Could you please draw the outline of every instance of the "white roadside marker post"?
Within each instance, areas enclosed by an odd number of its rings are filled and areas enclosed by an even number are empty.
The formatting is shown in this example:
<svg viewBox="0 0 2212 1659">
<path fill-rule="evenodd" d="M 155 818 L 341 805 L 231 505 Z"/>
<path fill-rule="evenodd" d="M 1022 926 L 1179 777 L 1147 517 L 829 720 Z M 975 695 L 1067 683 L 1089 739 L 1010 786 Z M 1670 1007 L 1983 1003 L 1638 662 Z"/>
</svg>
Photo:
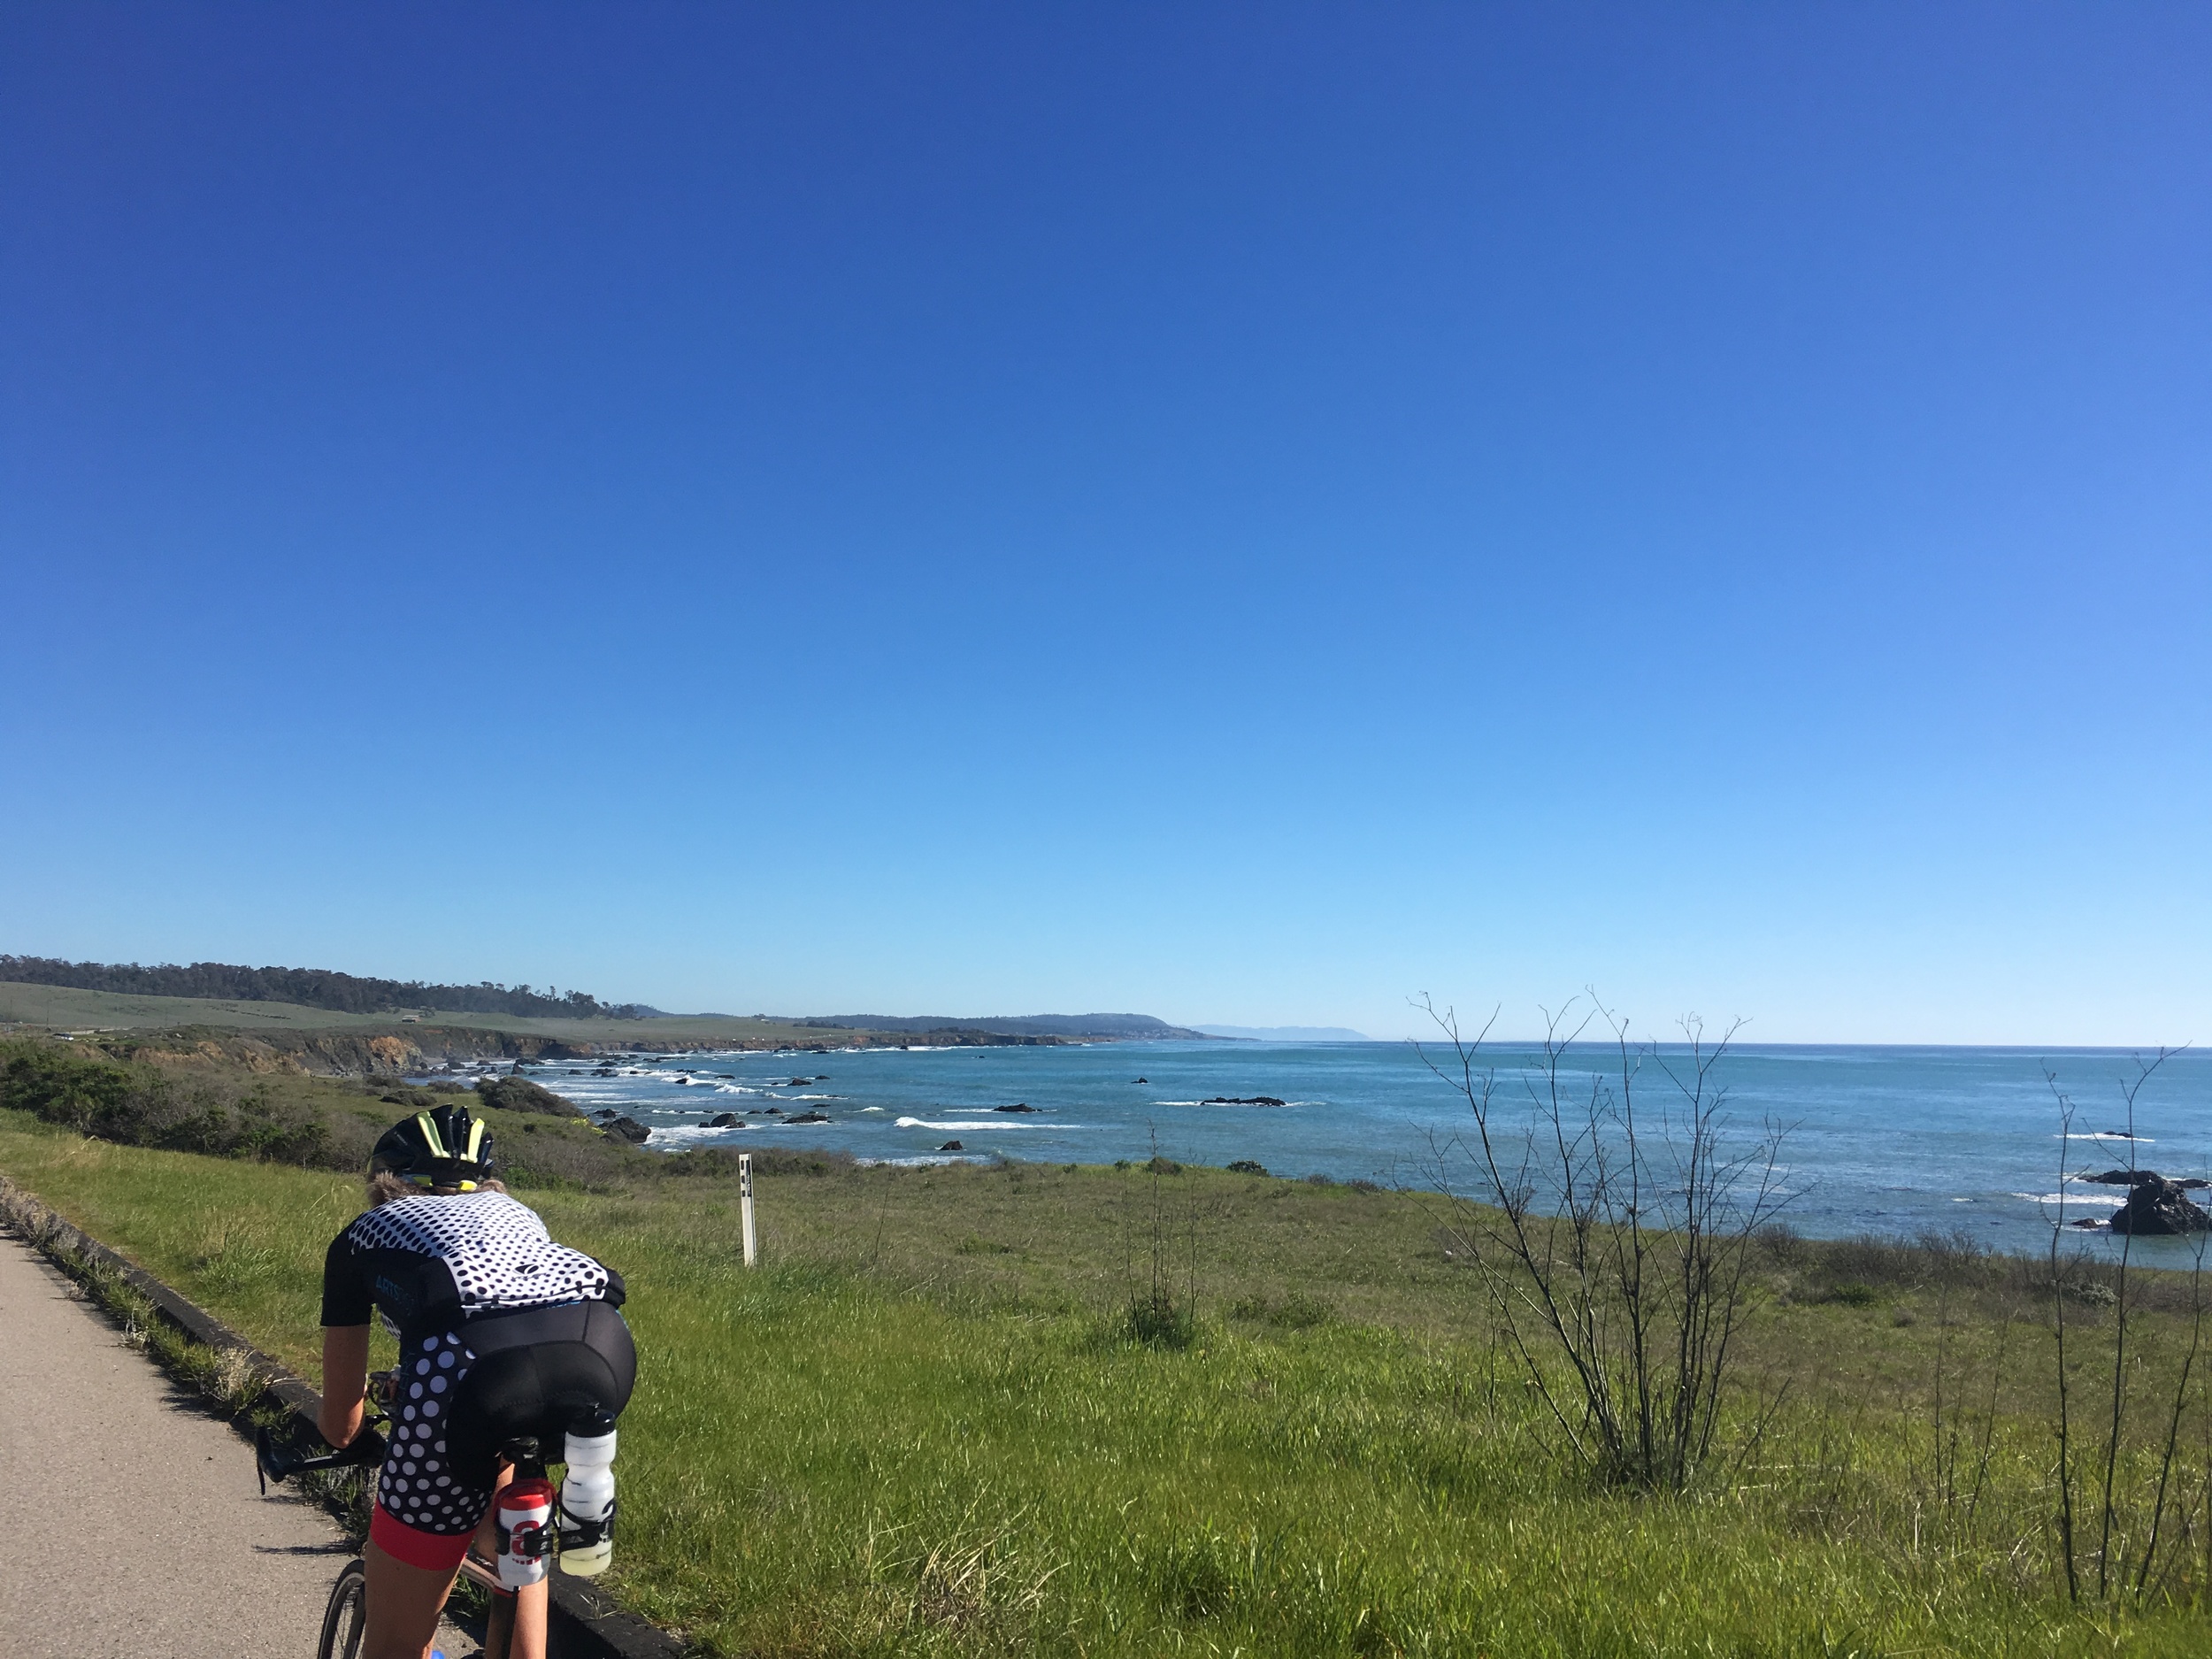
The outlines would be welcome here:
<svg viewBox="0 0 2212 1659">
<path fill-rule="evenodd" d="M 749 1270 L 757 1266 L 757 1246 L 752 1178 L 752 1156 L 749 1153 L 740 1153 L 739 1163 L 743 1264 Z"/>
</svg>

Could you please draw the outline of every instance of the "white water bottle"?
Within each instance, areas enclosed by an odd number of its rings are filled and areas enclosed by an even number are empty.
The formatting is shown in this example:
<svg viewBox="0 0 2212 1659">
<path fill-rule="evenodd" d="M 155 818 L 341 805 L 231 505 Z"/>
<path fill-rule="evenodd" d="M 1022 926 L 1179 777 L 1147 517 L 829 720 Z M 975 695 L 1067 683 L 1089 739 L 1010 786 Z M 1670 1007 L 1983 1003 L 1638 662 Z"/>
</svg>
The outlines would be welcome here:
<svg viewBox="0 0 2212 1659">
<path fill-rule="evenodd" d="M 568 1432 L 565 1442 L 566 1472 L 561 1487 L 561 1568 L 569 1574 L 589 1578 L 603 1572 L 611 1563 L 616 1488 L 611 1466 L 616 1452 L 618 1437 L 611 1417 L 604 1414 Z"/>
</svg>

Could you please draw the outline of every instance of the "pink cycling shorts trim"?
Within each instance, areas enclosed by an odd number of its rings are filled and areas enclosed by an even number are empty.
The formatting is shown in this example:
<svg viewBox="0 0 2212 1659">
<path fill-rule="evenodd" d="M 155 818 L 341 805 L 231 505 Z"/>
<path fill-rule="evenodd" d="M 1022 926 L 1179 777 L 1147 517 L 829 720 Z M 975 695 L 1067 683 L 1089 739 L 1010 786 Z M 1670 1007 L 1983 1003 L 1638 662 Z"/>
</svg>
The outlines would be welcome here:
<svg viewBox="0 0 2212 1659">
<path fill-rule="evenodd" d="M 447 1573 L 458 1569 L 474 1535 L 474 1530 L 453 1534 L 432 1533 L 410 1525 L 394 1517 L 379 1502 L 373 1507 L 369 1540 L 394 1559 L 412 1567 Z"/>
</svg>

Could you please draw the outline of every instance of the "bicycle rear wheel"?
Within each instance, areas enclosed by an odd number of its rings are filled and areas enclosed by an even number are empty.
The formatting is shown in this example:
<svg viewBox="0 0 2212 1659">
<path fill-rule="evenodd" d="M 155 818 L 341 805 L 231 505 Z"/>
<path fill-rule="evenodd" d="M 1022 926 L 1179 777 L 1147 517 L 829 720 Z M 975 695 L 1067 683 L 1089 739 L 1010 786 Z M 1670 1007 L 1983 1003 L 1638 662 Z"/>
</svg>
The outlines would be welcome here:
<svg viewBox="0 0 2212 1659">
<path fill-rule="evenodd" d="M 365 1569 L 363 1562 L 357 1558 L 348 1563 L 334 1583 L 326 1606 L 317 1659 L 358 1659 L 364 1639 L 365 1624 Z"/>
</svg>

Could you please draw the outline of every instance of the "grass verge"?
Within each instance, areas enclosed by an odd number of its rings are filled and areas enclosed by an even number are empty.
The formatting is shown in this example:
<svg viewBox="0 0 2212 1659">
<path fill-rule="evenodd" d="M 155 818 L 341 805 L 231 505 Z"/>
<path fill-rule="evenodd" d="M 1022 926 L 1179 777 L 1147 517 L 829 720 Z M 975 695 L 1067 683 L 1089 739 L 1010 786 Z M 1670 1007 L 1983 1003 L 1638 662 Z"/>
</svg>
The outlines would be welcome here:
<svg viewBox="0 0 2212 1659">
<path fill-rule="evenodd" d="M 1229 1173 L 1015 1166 L 912 1171 L 833 1169 L 760 1179 L 764 1266 L 742 1269 L 731 1184 L 703 1174 L 525 1192 L 557 1234 L 625 1271 L 642 1358 L 640 1394 L 623 1421 L 623 1527 L 612 1586 L 629 1606 L 718 1653 L 771 1655 L 1079 1655 L 2177 1654 L 2202 1647 L 2201 1571 L 2183 1571 L 2143 1605 L 2070 1606 L 2052 1567 L 2046 1316 L 2022 1264 L 1943 1251 L 1770 1241 L 1747 1383 L 1791 1394 L 1757 1449 L 1686 1499 L 1629 1499 L 1589 1490 L 1563 1472 L 1471 1282 L 1414 1200 Z M 359 1204 L 357 1182 L 322 1171 L 91 1141 L 19 1112 L 0 1112 L 0 1170 L 311 1378 L 322 1248 Z M 1116 1335 L 1164 1233 L 1191 1334 L 1181 1347 Z M 2177 1314 L 2147 1295 L 2136 1387 L 2154 1397 Z M 2087 1294 L 2069 1317 L 2107 1317 Z"/>
</svg>

